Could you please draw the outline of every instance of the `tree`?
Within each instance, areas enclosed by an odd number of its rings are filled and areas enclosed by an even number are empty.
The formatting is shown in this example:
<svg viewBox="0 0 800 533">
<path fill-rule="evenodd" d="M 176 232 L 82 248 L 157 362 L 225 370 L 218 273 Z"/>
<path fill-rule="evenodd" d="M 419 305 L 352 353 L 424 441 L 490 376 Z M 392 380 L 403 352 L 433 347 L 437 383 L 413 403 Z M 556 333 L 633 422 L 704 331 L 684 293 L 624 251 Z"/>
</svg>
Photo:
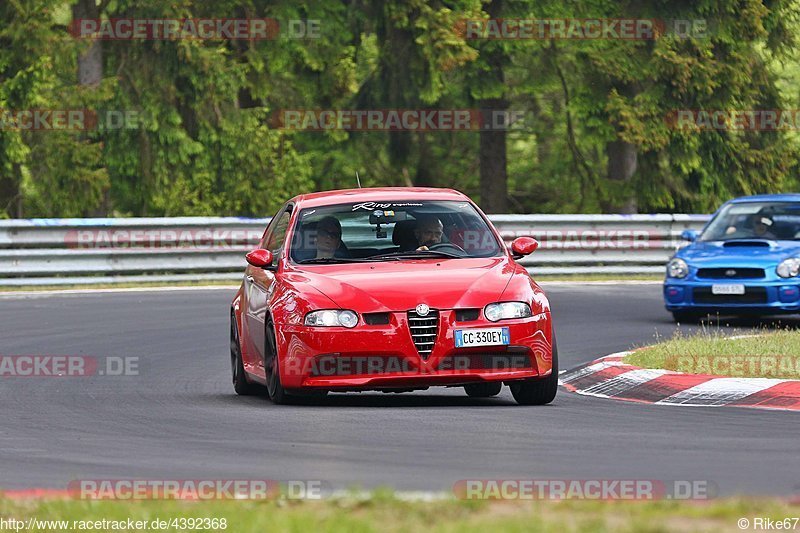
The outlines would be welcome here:
<svg viewBox="0 0 800 533">
<path fill-rule="evenodd" d="M 0 128 L 0 216 L 193 215 L 267 215 L 292 194 L 317 189 L 353 187 L 357 170 L 364 185 L 429 185 L 455 187 L 474 196 L 488 212 L 573 212 L 708 211 L 730 196 L 794 188 L 800 138 L 786 131 L 746 131 L 676 127 L 670 119 L 679 110 L 796 109 L 800 62 L 794 51 L 798 9 L 788 0 L 737 0 L 735 7 L 712 0 L 649 3 L 610 1 L 457 0 L 445 4 L 423 0 L 322 0 L 308 4 L 284 0 L 175 0 L 11 0 L 0 5 L 0 106 L 6 119 L 21 111 L 86 109 L 99 114 L 99 127 L 86 130 L 27 130 L 5 120 Z M 293 131 L 277 127 L 272 119 L 280 109 L 484 109 L 489 119 L 506 111 L 524 112 L 524 128 L 459 132 Z M 192 19 L 200 17 L 320 21 L 321 38 L 129 40 L 96 41 L 68 34 L 74 18 Z M 488 19 L 706 19 L 708 35 L 661 35 L 652 40 L 593 39 L 473 40 L 461 32 L 463 20 Z M 111 128 L 103 119 L 107 111 L 127 114 L 134 122 Z"/>
<path fill-rule="evenodd" d="M 728 131 L 683 131 L 671 128 L 667 118 L 679 110 L 703 109 L 711 110 L 776 108 L 782 105 L 775 87 L 776 77 L 762 59 L 764 43 L 773 43 L 773 53 L 792 45 L 784 26 L 792 6 L 787 2 L 772 2 L 769 8 L 759 1 L 745 0 L 735 11 L 708 0 L 684 9 L 671 3 L 645 8 L 638 2 L 596 2 L 592 7 L 602 16 L 713 21 L 713 26 L 704 33 L 686 36 L 670 31 L 653 40 L 602 40 L 580 44 L 576 57 L 576 66 L 581 75 L 577 94 L 582 113 L 591 127 L 586 131 L 603 144 L 607 170 L 602 185 L 602 207 L 607 212 L 635 212 L 640 208 L 674 208 L 679 205 L 697 205 L 707 209 L 732 195 L 781 189 L 797 156 L 782 132 L 748 133 L 741 134 Z M 785 36 L 780 40 L 773 39 L 775 32 Z"/>
</svg>

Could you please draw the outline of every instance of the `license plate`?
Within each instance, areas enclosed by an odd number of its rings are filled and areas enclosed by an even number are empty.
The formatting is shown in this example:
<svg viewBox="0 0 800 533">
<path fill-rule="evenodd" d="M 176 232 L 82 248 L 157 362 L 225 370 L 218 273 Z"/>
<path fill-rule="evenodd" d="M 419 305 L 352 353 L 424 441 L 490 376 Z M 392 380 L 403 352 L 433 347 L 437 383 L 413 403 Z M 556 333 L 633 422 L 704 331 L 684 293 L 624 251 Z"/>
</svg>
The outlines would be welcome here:
<svg viewBox="0 0 800 533">
<path fill-rule="evenodd" d="M 717 295 L 744 295 L 746 291 L 744 285 L 738 284 L 726 284 L 722 285 L 712 285 L 712 294 Z"/>
<path fill-rule="evenodd" d="M 455 330 L 455 348 L 466 347 L 504 345 L 510 344 L 510 336 L 508 327 L 500 328 Z"/>
</svg>

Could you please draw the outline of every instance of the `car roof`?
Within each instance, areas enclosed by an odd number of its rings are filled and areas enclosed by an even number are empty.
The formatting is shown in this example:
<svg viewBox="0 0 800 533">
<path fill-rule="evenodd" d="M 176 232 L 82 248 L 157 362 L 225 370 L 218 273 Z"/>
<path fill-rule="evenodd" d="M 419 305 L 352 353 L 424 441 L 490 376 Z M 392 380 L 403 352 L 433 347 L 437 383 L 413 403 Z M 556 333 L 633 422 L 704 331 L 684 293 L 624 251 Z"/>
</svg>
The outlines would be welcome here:
<svg viewBox="0 0 800 533">
<path fill-rule="evenodd" d="M 777 201 L 800 202 L 800 193 L 788 193 L 786 194 L 772 194 L 748 196 L 737 198 L 729 201 L 728 203 L 764 202 L 765 201 Z"/>
<path fill-rule="evenodd" d="M 311 193 L 296 196 L 292 201 L 300 208 L 315 207 L 345 203 L 374 202 L 378 203 L 407 201 L 412 200 L 440 200 L 469 201 L 468 197 L 462 193 L 453 189 L 418 187 L 381 187 L 379 188 L 366 188 L 335 190 Z"/>
</svg>

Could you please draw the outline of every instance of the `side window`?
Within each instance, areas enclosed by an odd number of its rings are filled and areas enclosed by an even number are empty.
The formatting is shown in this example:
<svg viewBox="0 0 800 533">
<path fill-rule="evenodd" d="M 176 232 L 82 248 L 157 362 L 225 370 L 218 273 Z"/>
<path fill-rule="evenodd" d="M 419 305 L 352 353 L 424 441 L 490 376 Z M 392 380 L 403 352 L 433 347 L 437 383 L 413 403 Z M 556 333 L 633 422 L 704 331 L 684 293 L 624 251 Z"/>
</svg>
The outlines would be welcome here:
<svg viewBox="0 0 800 533">
<path fill-rule="evenodd" d="M 291 214 L 289 210 L 285 210 L 280 215 L 268 239 L 266 249 L 272 251 L 276 258 L 279 257 L 284 244 Z"/>
<path fill-rule="evenodd" d="M 259 248 L 267 249 L 267 244 L 271 235 L 274 231 L 274 229 L 281 215 L 285 210 L 287 206 L 282 206 L 274 216 L 270 220 L 259 243 Z"/>
</svg>

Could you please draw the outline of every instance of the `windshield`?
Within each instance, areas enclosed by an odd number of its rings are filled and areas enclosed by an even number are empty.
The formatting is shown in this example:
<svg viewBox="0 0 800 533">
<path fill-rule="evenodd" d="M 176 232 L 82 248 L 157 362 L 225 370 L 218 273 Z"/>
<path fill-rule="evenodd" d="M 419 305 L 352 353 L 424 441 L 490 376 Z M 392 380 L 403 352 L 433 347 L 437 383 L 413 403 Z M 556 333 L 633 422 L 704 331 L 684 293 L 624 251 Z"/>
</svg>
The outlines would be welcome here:
<svg viewBox="0 0 800 533">
<path fill-rule="evenodd" d="M 705 241 L 723 241 L 739 239 L 790 240 L 800 240 L 800 203 L 778 202 L 750 202 L 729 204 L 712 221 L 699 239 Z"/>
<path fill-rule="evenodd" d="M 501 243 L 470 202 L 410 200 L 384 203 L 366 202 L 342 204 L 301 210 L 297 219 L 290 248 L 290 258 L 297 263 L 311 263 L 398 260 L 406 257 L 459 258 L 496 256 L 502 252 Z"/>
</svg>

